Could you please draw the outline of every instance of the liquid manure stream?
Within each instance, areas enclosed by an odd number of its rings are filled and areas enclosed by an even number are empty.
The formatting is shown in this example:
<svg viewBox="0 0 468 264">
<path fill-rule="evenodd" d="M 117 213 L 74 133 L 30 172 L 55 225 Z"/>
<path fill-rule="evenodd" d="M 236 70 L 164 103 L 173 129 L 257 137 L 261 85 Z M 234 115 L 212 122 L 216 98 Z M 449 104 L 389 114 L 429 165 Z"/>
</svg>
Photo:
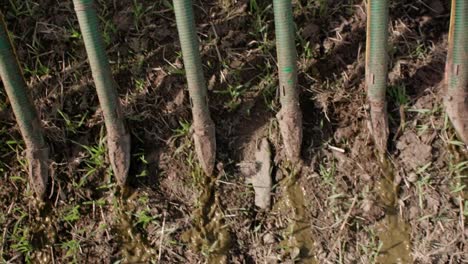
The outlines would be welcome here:
<svg viewBox="0 0 468 264">
<path fill-rule="evenodd" d="M 377 263 L 385 264 L 404 263 L 413 263 L 413 259 L 411 256 L 411 248 L 410 227 L 398 213 L 398 186 L 394 185 L 394 171 L 390 161 L 383 156 L 379 162 L 382 174 L 380 179 L 377 183 L 375 189 L 379 198 L 379 202 L 384 209 L 385 217 L 375 225 L 375 229 L 378 237 L 381 242 Z"/>
</svg>

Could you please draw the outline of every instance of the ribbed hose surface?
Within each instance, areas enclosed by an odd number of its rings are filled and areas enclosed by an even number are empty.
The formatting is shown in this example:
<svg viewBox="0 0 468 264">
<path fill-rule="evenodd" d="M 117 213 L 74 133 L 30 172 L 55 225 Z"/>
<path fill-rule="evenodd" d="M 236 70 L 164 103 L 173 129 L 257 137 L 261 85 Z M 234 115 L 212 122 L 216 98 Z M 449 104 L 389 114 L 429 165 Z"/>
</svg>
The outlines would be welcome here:
<svg viewBox="0 0 468 264">
<path fill-rule="evenodd" d="M 290 106 L 293 104 L 297 104 L 298 100 L 298 92 L 296 88 L 297 80 L 297 54 L 295 44 L 295 38 L 293 17 L 291 0 L 274 0 L 273 3 L 275 22 L 276 41 L 278 62 L 279 67 L 280 99 L 282 106 Z"/>
<path fill-rule="evenodd" d="M 28 148 L 37 149 L 45 147 L 45 143 L 40 126 L 40 124 L 37 113 L 32 100 L 28 92 L 28 89 L 21 69 L 11 41 L 8 35 L 4 18 L 2 13 L 0 13 L 0 75 L 18 123 L 26 144 Z"/>
<path fill-rule="evenodd" d="M 457 89 L 461 92 L 468 89 L 468 0 L 452 0 L 452 6 L 449 37 L 448 62 L 448 89 L 453 90 Z"/>
<path fill-rule="evenodd" d="M 174 9 L 177 23 L 177 27 L 183 55 L 183 58 L 190 96 L 192 103 L 192 110 L 194 114 L 194 122 L 198 122 L 197 117 L 209 117 L 209 111 L 207 103 L 207 92 L 199 50 L 199 45 L 197 37 L 191 0 L 174 0 Z"/>
<path fill-rule="evenodd" d="M 371 102 L 381 102 L 385 100 L 387 82 L 388 62 L 387 48 L 388 38 L 388 14 L 389 4 L 388 0 L 368 0 L 368 7 L 367 30 L 367 39 L 366 44 L 367 48 L 366 59 L 366 80 L 368 92 L 368 96 Z"/>
<path fill-rule="evenodd" d="M 73 1 L 83 37 L 92 72 L 93 77 L 101 107 L 103 111 L 107 131 L 110 136 L 117 136 L 112 134 L 116 131 L 120 133 L 125 133 L 125 128 L 121 115 L 117 92 L 115 88 L 115 83 L 111 71 L 108 58 L 104 47 L 104 43 L 99 26 L 98 16 L 95 8 L 93 0 L 73 0 Z"/>
<path fill-rule="evenodd" d="M 199 45 L 196 32 L 195 23 L 191 0 L 173 0 L 178 32 L 183 55 L 184 64 L 192 109 L 193 123 L 192 127 L 195 149 L 200 164 L 207 175 L 212 175 L 216 154 L 215 126 L 210 116 L 208 105 L 207 92 L 199 50 Z"/>
</svg>

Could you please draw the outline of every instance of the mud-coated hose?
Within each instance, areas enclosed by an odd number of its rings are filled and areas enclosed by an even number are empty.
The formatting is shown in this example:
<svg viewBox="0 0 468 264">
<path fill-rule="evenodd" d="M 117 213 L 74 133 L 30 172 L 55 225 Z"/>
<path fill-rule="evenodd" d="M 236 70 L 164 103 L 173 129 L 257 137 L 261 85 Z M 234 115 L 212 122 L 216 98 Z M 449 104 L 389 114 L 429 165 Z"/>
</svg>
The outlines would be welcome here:
<svg viewBox="0 0 468 264">
<path fill-rule="evenodd" d="M 278 62 L 279 88 L 281 109 L 277 116 L 278 121 L 284 145 L 288 159 L 294 162 L 300 158 L 300 154 L 302 139 L 302 115 L 299 103 L 299 92 L 297 86 L 297 53 L 295 43 L 295 29 L 293 17 L 292 4 L 292 0 L 274 0 L 273 3 L 275 27 L 277 56 Z"/>
<path fill-rule="evenodd" d="M 185 70 L 192 109 L 193 121 L 194 138 L 197 155 L 205 172 L 210 175 L 214 166 L 216 146 L 215 139 L 215 131 L 214 124 L 211 118 L 208 106 L 207 91 L 199 49 L 199 45 L 196 30 L 192 4 L 192 0 L 173 0 L 178 32 L 182 51 Z"/>
<path fill-rule="evenodd" d="M 388 137 L 389 133 L 387 111 L 386 106 L 386 93 L 388 66 L 387 44 L 388 40 L 388 24 L 389 0 L 369 0 L 367 6 L 367 26 L 366 49 L 366 84 L 367 94 L 370 105 L 371 131 L 376 145 L 381 154 L 386 154 Z"/>
<path fill-rule="evenodd" d="M 10 40 L 3 15 L 0 11 L 0 75 L 8 97 L 27 148 L 27 153 L 29 165 L 29 174 L 33 188 L 40 198 L 43 196 L 47 184 L 48 178 L 47 162 L 48 156 L 48 148 L 44 139 L 40 122 L 36 109 L 31 98 L 11 40 Z"/>
<path fill-rule="evenodd" d="M 93 0 L 73 0 L 75 10 L 83 37 L 87 53 L 90 63 L 93 79 L 95 84 L 99 100 L 103 112 L 107 133 L 107 137 L 110 159 L 114 173 L 118 181 L 121 185 L 125 183 L 129 167 L 130 159 L 130 138 L 127 130 L 124 121 L 116 88 L 116 84 L 113 78 L 108 58 L 104 47 L 104 43 L 101 31 L 99 29 L 99 24 L 97 12 Z"/>
<path fill-rule="evenodd" d="M 446 87 L 444 101 L 446 111 L 457 133 L 465 144 L 468 145 L 468 0 L 452 0 L 450 26 L 448 44 L 448 50 L 446 66 L 446 78 L 445 83 Z"/>
</svg>

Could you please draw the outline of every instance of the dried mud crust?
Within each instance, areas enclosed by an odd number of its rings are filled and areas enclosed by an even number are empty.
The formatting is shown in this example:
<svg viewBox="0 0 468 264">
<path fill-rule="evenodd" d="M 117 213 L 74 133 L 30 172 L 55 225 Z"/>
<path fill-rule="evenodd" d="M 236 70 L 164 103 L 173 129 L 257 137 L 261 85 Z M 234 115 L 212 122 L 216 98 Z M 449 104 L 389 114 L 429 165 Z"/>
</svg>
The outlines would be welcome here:
<svg viewBox="0 0 468 264">
<path fill-rule="evenodd" d="M 246 182 L 252 184 L 255 194 L 255 205 L 261 209 L 266 210 L 270 209 L 271 203 L 272 178 L 271 171 L 272 173 L 271 151 L 269 143 L 267 139 L 263 138 L 258 145 L 255 152 L 255 162 L 251 162 L 250 166 L 246 166 L 243 168 L 246 172 L 247 177 Z"/>
</svg>

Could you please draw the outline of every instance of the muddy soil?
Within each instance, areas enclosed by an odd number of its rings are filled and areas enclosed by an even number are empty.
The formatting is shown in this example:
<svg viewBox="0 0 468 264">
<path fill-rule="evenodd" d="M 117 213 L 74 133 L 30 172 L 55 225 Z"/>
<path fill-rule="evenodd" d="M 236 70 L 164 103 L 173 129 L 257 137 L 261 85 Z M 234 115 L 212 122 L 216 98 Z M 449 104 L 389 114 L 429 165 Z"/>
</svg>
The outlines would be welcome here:
<svg viewBox="0 0 468 264">
<path fill-rule="evenodd" d="M 217 155 L 214 177 L 205 177 L 196 158 L 190 130 L 190 109 L 175 21 L 170 1 L 96 0 L 109 56 L 131 136 L 132 156 L 128 190 L 120 190 L 111 171 L 107 154 L 104 124 L 71 1 L 37 0 L 1 0 L 0 5 L 15 43 L 50 146 L 50 178 L 45 203 L 36 202 L 27 180 L 24 145 L 4 91 L 0 92 L 0 262 L 15 263 L 415 263 L 468 263 L 466 236 L 468 205 L 466 201 L 467 152 L 459 142 L 443 110 L 441 97 L 450 9 L 448 1 L 392 1 L 390 13 L 390 67 L 388 97 L 390 140 L 387 156 L 380 157 L 369 133 L 369 111 L 364 92 L 365 2 L 359 1 L 294 1 L 299 67 L 299 84 L 303 122 L 302 164 L 294 165 L 286 162 L 276 115 L 279 109 L 272 1 L 238 0 L 194 1 L 194 5 L 212 117 L 216 127 Z M 257 144 L 266 137 L 271 145 L 273 186 L 270 209 L 256 208 L 254 189 L 247 181 L 249 167 L 254 166 Z"/>
</svg>

